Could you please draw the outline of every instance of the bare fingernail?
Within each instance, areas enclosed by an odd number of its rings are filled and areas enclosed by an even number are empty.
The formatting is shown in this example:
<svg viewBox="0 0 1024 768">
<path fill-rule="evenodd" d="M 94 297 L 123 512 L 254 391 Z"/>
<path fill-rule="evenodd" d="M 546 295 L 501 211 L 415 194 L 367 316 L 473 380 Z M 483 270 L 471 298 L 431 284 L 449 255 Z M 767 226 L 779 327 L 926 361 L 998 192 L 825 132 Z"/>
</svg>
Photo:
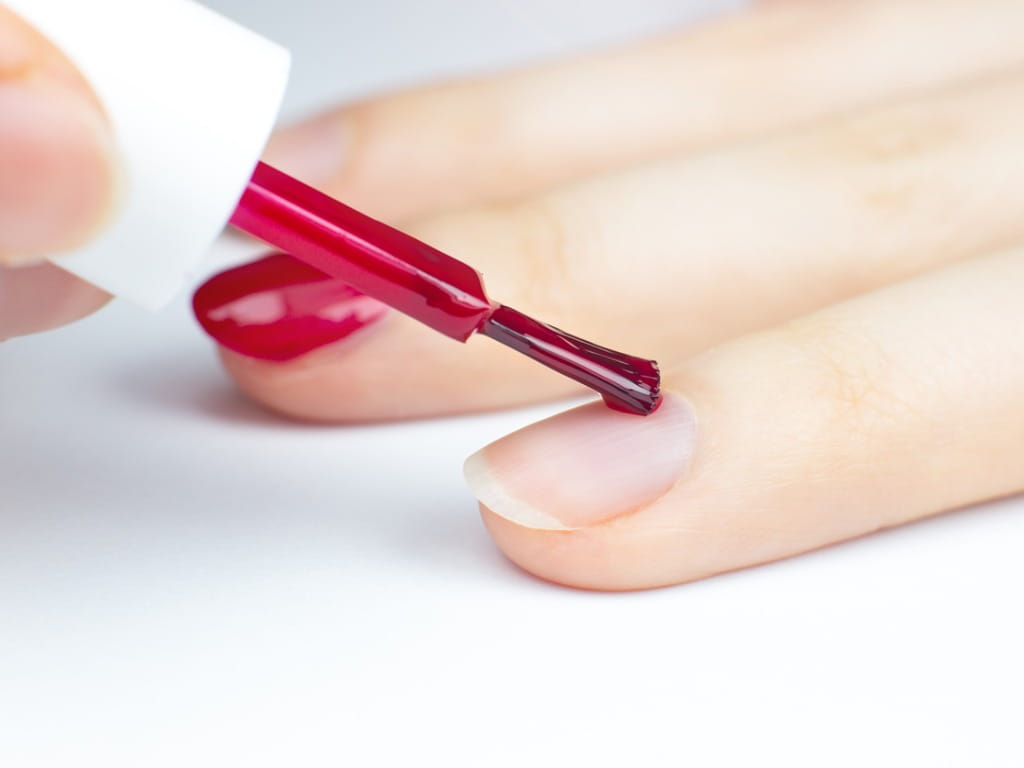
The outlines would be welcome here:
<svg viewBox="0 0 1024 768">
<path fill-rule="evenodd" d="M 667 493 L 683 475 L 692 457 L 696 439 L 696 424 L 693 409 L 684 398 L 670 393 L 657 413 L 645 418 L 619 413 L 597 404 L 564 413 L 503 438 L 468 459 L 465 470 L 468 483 L 482 505 L 498 515 L 527 528 L 552 530 L 571 530 L 592 526 L 638 511 Z"/>
</svg>

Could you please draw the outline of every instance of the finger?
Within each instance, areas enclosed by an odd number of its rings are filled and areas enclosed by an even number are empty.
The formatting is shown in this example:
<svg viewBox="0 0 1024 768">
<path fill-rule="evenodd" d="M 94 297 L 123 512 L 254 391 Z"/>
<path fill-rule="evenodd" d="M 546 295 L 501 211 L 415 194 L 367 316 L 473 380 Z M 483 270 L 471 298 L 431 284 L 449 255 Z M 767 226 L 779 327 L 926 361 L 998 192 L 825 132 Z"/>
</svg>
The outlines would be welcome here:
<svg viewBox="0 0 1024 768">
<path fill-rule="evenodd" d="M 31 264 L 84 243 L 103 226 L 113 211 L 117 178 L 111 135 L 105 116 L 91 91 L 74 67 L 47 41 L 4 8 L 0 7 L 0 339 L 42 330 L 75 320 L 106 302 L 107 295 L 53 266 L 43 264 L 21 270 L 4 269 L 4 265 Z"/>
<path fill-rule="evenodd" d="M 1016 0 L 836 0 L 828 2 L 770 3 L 654 41 L 495 77 L 407 92 L 328 113 L 281 133 L 271 145 L 267 159 L 361 208 L 386 219 L 404 219 L 478 203 L 515 199 L 571 179 L 665 155 L 678 149 L 731 141 L 837 112 L 1001 70 L 1024 63 L 1024 5 Z"/>
<path fill-rule="evenodd" d="M 672 363 L 723 340 L 789 319 L 839 300 L 957 259 L 1024 240 L 1024 158 L 1018 146 L 1024 131 L 1024 78 L 1017 77 L 817 127 L 810 131 L 631 171 L 573 186 L 524 205 L 439 218 L 417 229 L 417 235 L 482 268 L 494 297 L 597 342 Z M 323 285 L 303 296 L 310 279 L 258 265 L 217 277 L 201 295 L 203 325 L 224 345 L 226 366 L 243 390 L 271 408 L 301 418 L 323 420 L 394 418 L 476 410 L 523 403 L 570 392 L 565 380 L 483 339 L 461 347 L 406 318 L 368 310 L 365 301 L 349 312 L 346 287 L 336 294 Z M 269 353 L 256 340 L 288 341 Z"/>
<path fill-rule="evenodd" d="M 0 267 L 0 340 L 50 330 L 81 319 L 103 307 L 111 298 L 108 294 L 51 264 L 40 264 L 13 269 Z"/>
<path fill-rule="evenodd" d="M 679 583 L 789 556 L 1024 488 L 1024 367 L 1024 309 L 1019 295 L 1024 276 L 1024 250 L 963 263 L 840 305 L 781 328 L 735 341 L 670 374 L 671 395 L 663 411 L 646 420 L 611 413 L 595 405 L 561 415 L 497 442 L 467 462 L 467 477 L 484 507 L 485 522 L 502 550 L 525 569 L 559 583 L 597 589 L 635 589 Z"/>
<path fill-rule="evenodd" d="M 67 60 L 51 45 L 7 10 L 0 8 L 0 199 L 0 262 L 8 263 L 36 259 L 80 245 L 104 223 L 113 206 L 116 175 L 109 126 L 91 91 Z"/>
</svg>

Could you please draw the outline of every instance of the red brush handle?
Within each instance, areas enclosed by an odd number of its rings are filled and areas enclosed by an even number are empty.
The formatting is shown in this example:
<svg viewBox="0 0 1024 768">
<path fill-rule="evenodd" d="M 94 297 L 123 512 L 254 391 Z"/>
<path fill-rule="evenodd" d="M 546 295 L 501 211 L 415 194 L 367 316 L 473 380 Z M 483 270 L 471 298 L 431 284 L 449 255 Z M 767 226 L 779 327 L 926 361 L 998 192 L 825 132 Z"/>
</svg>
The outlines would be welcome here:
<svg viewBox="0 0 1024 768">
<path fill-rule="evenodd" d="M 331 276 L 457 340 L 465 341 L 481 328 L 496 307 L 486 296 L 480 275 L 471 267 L 404 233 L 367 216 L 261 162 L 257 168 L 232 219 L 231 224 Z"/>
</svg>

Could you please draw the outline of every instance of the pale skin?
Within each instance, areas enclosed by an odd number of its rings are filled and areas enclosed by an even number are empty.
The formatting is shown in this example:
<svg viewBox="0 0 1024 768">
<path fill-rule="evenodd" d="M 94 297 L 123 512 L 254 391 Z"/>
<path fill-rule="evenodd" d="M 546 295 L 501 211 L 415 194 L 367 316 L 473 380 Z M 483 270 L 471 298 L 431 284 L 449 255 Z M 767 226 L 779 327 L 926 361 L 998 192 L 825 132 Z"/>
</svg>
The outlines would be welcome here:
<svg viewBox="0 0 1024 768">
<path fill-rule="evenodd" d="M 401 93 L 327 113 L 277 135 L 267 158 L 369 213 L 401 226 L 483 270 L 493 296 L 574 332 L 661 361 L 668 396 L 665 408 L 647 419 L 613 414 L 594 403 L 511 435 L 469 460 L 466 472 L 497 546 L 524 569 L 556 583 L 608 591 L 672 585 L 783 558 L 962 506 L 1024 491 L 1024 45 L 1024 0 L 782 0 L 652 41 L 481 80 Z M 54 49 L 0 8 L 0 169 L 0 230 L 0 302 L 0 338 L 45 330 L 86 315 L 108 300 L 102 293 L 35 258 L 82 243 L 116 210 L 117 178 L 110 138 L 88 88 Z M 338 423 L 441 415 L 557 399 L 578 391 L 572 385 L 482 339 L 460 346 L 397 314 L 371 332 L 287 363 L 261 362 L 222 351 L 226 370 L 249 397 L 288 417 Z"/>
</svg>

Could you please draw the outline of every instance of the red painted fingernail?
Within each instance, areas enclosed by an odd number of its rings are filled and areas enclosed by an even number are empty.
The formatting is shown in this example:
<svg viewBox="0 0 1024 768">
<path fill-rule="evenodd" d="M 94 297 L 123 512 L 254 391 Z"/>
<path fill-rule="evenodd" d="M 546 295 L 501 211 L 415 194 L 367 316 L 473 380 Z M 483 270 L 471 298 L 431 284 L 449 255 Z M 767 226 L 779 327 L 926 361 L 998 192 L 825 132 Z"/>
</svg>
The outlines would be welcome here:
<svg viewBox="0 0 1024 768">
<path fill-rule="evenodd" d="M 239 354 L 258 359 L 281 362 L 294 359 L 326 345 L 345 339 L 381 319 L 389 311 L 385 305 L 360 293 L 346 284 L 284 254 L 276 254 L 246 265 L 220 273 L 201 286 L 194 296 L 193 307 L 199 323 L 208 334 L 222 346 Z"/>
</svg>

